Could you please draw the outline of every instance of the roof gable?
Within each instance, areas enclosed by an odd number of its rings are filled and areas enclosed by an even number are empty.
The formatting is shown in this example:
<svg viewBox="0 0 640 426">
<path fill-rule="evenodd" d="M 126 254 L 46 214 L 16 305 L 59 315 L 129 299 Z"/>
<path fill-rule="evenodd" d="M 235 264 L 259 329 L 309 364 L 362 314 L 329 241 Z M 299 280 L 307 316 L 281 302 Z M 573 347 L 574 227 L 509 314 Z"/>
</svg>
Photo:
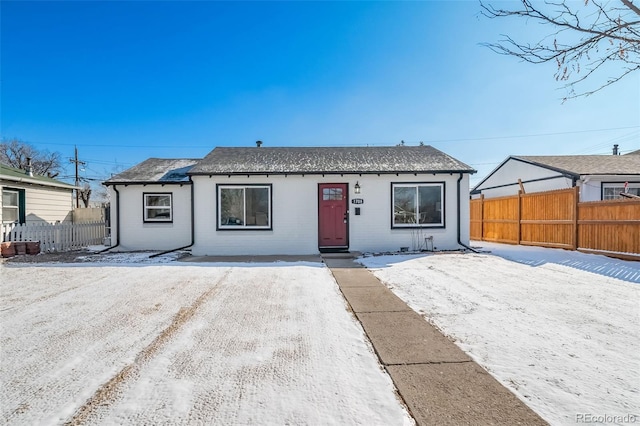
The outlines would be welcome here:
<svg viewBox="0 0 640 426">
<path fill-rule="evenodd" d="M 399 146 L 397 147 L 267 147 L 253 148 L 219 147 L 214 149 L 188 173 L 193 175 L 262 174 L 343 174 L 390 173 L 439 173 L 452 172 L 475 173 L 473 168 L 430 146 L 421 146 L 415 147 Z"/>
<path fill-rule="evenodd" d="M 614 155 L 579 155 L 557 156 L 509 156 L 477 184 L 472 188 L 472 192 L 476 192 L 499 170 L 507 163 L 511 161 L 519 161 L 557 172 L 568 177 L 578 179 L 582 176 L 589 175 L 640 175 L 640 155 L 624 155 L 626 156 Z"/>
</svg>

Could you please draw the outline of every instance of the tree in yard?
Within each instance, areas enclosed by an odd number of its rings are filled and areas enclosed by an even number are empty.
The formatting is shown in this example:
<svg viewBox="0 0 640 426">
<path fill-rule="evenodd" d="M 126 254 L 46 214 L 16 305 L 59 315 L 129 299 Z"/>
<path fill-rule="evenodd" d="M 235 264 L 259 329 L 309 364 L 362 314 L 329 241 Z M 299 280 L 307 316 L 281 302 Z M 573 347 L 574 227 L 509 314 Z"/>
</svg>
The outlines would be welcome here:
<svg viewBox="0 0 640 426">
<path fill-rule="evenodd" d="M 15 138 L 8 140 L 3 140 L 0 144 L 0 163 L 18 169 L 26 169 L 29 157 L 31 161 L 32 172 L 37 175 L 47 175 L 53 177 L 57 176 L 62 168 L 60 158 L 60 154 L 56 152 L 52 153 L 38 150 L 28 143 Z"/>
<path fill-rule="evenodd" d="M 83 203 L 85 208 L 89 208 L 89 203 L 92 191 L 91 186 L 89 183 L 85 183 L 82 188 L 78 190 L 78 194 Z"/>
<path fill-rule="evenodd" d="M 566 0 L 536 2 L 529 0 L 519 0 L 522 7 L 505 9 L 496 8 L 480 1 L 482 15 L 491 18 L 515 17 L 549 26 L 549 35 L 534 43 L 518 41 L 507 35 L 497 43 L 482 43 L 498 54 L 514 56 L 531 63 L 555 63 L 557 68 L 554 76 L 557 81 L 564 82 L 568 92 L 567 99 L 590 95 L 620 80 L 626 76 L 640 70 L 640 8 L 630 0 L 584 0 L 580 1 Z M 591 88 L 585 88 L 580 84 L 587 80 L 596 82 Z"/>
</svg>

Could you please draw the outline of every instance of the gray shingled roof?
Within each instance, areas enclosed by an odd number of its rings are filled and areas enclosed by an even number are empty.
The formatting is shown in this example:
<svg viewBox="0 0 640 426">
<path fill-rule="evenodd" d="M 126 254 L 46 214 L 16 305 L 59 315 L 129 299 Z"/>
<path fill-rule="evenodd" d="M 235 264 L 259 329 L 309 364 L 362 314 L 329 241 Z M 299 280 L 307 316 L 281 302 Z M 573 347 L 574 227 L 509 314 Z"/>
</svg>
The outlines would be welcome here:
<svg viewBox="0 0 640 426">
<path fill-rule="evenodd" d="M 200 160 L 196 159 L 171 159 L 149 158 L 141 163 L 112 177 L 104 183 L 107 185 L 112 184 L 135 183 L 180 183 L 189 181 L 187 173 Z"/>
<path fill-rule="evenodd" d="M 640 150 L 635 150 L 637 151 L 633 151 L 626 154 L 624 155 L 640 155 Z"/>
<path fill-rule="evenodd" d="M 513 158 L 567 172 L 576 175 L 640 175 L 640 156 L 636 155 L 569 155 L 565 156 L 513 156 Z"/>
<path fill-rule="evenodd" d="M 473 168 L 430 146 L 420 146 L 414 147 L 400 146 L 398 147 L 262 147 L 258 148 L 218 147 L 212 151 L 191 170 L 189 174 L 219 175 L 234 174 L 319 174 L 392 173 L 407 172 L 416 173 L 453 172 L 476 173 Z"/>
</svg>

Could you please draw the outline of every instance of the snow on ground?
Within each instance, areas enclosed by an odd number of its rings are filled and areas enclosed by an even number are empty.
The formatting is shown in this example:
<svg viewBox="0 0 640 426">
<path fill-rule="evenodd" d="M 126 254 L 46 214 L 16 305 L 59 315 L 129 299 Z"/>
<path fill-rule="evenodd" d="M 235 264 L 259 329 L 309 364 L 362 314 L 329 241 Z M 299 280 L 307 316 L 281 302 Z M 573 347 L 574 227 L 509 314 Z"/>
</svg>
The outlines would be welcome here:
<svg viewBox="0 0 640 426">
<path fill-rule="evenodd" d="M 606 416 L 611 420 L 640 422 L 640 284 L 640 262 L 620 261 L 600 256 L 561 250 L 475 242 L 473 246 L 492 253 L 413 255 L 368 257 L 359 259 L 409 305 L 453 339 L 466 352 L 550 423 L 555 425 L 574 424 L 580 415 Z"/>
<path fill-rule="evenodd" d="M 227 264 L 199 264 L 172 262 L 166 257 L 134 264 L 142 254 L 104 258 L 110 263 L 39 264 L 0 264 L 0 408 L 4 424 L 61 424 L 66 422 L 92 424 L 322 424 L 405 425 L 414 423 L 395 394 L 392 382 L 380 366 L 355 318 L 345 309 L 345 303 L 328 269 L 319 263 Z"/>
</svg>

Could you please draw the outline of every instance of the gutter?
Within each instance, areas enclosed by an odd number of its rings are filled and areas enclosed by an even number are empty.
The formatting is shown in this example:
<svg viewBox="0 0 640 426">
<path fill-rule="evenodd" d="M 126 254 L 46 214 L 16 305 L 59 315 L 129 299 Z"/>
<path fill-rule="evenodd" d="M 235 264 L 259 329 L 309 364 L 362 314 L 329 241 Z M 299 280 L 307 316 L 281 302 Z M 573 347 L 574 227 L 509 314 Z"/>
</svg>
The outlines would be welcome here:
<svg viewBox="0 0 640 426">
<path fill-rule="evenodd" d="M 195 244 L 195 227 L 194 216 L 195 218 L 194 209 L 194 184 L 192 180 L 191 176 L 189 176 L 189 181 L 191 184 L 191 242 L 189 245 L 181 247 L 168 250 L 150 255 L 149 258 L 154 258 L 166 254 L 191 247 Z"/>
<path fill-rule="evenodd" d="M 458 196 L 457 205 L 457 243 L 461 246 L 475 253 L 479 253 L 480 252 L 462 243 L 461 238 L 461 222 L 460 224 L 461 216 L 461 194 L 460 183 L 464 175 L 461 171 L 459 177 L 457 180 L 457 198 Z"/>
</svg>

